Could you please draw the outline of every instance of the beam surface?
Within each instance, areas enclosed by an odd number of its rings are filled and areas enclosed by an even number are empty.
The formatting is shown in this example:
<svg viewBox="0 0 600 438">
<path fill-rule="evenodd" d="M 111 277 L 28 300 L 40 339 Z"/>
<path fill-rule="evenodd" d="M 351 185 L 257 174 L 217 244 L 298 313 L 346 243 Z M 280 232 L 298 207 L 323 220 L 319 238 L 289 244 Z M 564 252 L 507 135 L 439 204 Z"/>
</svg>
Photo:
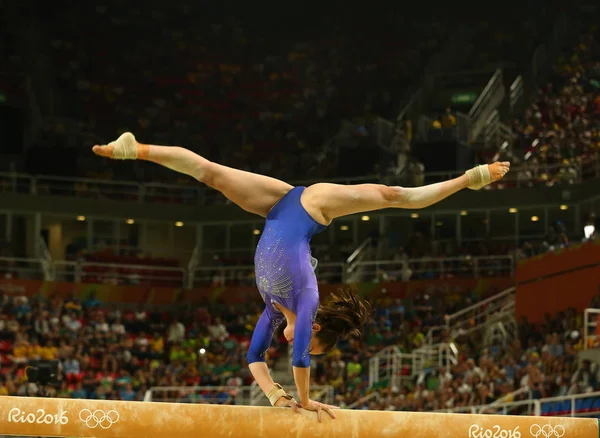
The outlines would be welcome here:
<svg viewBox="0 0 600 438">
<path fill-rule="evenodd" d="M 55 437 L 182 438 L 222 438 L 226 437 L 247 438 L 338 438 L 382 438 L 389 437 L 414 438 L 599 438 L 598 420 L 589 418 L 541 417 L 396 412 L 388 411 L 336 410 L 337 420 L 326 419 L 318 424 L 315 413 L 304 411 L 299 414 L 285 408 L 191 404 L 154 403 L 22 397 L 0 397 L 0 435 L 51 436 Z"/>
</svg>

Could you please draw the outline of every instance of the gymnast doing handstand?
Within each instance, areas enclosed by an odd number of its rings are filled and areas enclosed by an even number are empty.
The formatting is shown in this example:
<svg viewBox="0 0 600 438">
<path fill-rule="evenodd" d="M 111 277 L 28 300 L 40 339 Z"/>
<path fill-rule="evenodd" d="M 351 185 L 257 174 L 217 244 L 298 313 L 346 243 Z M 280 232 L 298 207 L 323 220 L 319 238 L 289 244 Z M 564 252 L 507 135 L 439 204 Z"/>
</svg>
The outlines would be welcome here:
<svg viewBox="0 0 600 438">
<path fill-rule="evenodd" d="M 309 399 L 310 367 L 310 356 L 324 353 L 332 349 L 339 339 L 358 334 L 371 317 L 368 306 L 353 290 L 343 290 L 331 295 L 326 303 L 320 304 L 317 281 L 315 273 L 316 261 L 310 254 L 311 236 L 324 230 L 335 218 L 358 213 L 389 208 L 420 209 L 436 203 L 465 188 L 477 190 L 504 177 L 510 167 L 510 162 L 499 162 L 474 167 L 458 177 L 447 181 L 414 188 L 393 187 L 377 184 L 343 185 L 319 183 L 306 187 L 294 187 L 277 179 L 232 168 L 212 162 L 183 147 L 150 145 L 138 143 L 132 133 L 126 133 L 107 145 L 93 146 L 93 152 L 97 155 L 114 159 L 134 159 L 150 161 L 192 177 L 221 193 L 244 210 L 266 218 L 266 223 L 255 253 L 255 270 L 257 287 L 266 306 L 255 328 L 247 355 L 249 367 L 257 383 L 267 396 L 272 405 L 290 407 L 296 411 L 300 408 L 317 412 L 320 422 L 323 410 L 335 419 L 334 407 Z M 284 320 L 286 324 L 283 332 L 286 339 L 293 344 L 293 374 L 299 398 L 298 402 L 272 380 L 264 358 L 275 331 Z"/>
</svg>

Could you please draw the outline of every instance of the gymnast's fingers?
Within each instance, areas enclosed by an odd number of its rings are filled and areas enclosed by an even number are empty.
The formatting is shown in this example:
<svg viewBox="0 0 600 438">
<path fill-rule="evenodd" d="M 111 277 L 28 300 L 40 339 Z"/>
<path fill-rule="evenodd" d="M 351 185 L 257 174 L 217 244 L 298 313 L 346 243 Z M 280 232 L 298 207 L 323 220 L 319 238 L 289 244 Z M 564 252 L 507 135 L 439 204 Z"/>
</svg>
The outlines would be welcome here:
<svg viewBox="0 0 600 438">
<path fill-rule="evenodd" d="M 294 401 L 291 401 L 291 407 L 294 412 L 299 413 L 300 413 L 300 409 L 298 403 Z"/>
<path fill-rule="evenodd" d="M 336 417 L 333 411 L 331 406 L 327 405 L 323 405 L 323 409 L 334 419 L 336 419 Z"/>
<path fill-rule="evenodd" d="M 321 404 L 319 404 L 317 409 L 318 421 L 321 422 L 322 422 L 322 408 Z"/>
</svg>

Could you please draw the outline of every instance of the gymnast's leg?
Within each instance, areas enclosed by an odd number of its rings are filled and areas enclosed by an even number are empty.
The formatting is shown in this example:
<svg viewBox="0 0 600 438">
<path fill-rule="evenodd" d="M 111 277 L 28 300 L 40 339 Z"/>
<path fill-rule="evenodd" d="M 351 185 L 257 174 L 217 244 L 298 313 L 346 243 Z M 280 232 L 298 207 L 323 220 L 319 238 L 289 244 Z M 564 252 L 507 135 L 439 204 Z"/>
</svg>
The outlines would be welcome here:
<svg viewBox="0 0 600 438">
<path fill-rule="evenodd" d="M 482 165 L 474 168 L 457 178 L 439 183 L 414 188 L 392 187 L 377 184 L 343 185 L 324 183 L 316 184 L 307 188 L 302 195 L 301 201 L 303 206 L 314 219 L 327 226 L 334 218 L 352 214 L 388 208 L 420 209 L 432 205 L 465 188 L 477 190 L 504 177 L 510 167 L 510 162 L 496 162 L 489 165 Z"/>
<path fill-rule="evenodd" d="M 218 191 L 246 211 L 265 217 L 273 206 L 290 190 L 293 186 L 274 178 L 235 169 L 212 162 L 183 147 L 151 145 L 138 143 L 132 133 L 125 133 L 115 141 L 103 146 L 93 146 L 93 152 L 97 155 L 114 159 L 137 159 L 150 161 L 190 176 Z"/>
</svg>

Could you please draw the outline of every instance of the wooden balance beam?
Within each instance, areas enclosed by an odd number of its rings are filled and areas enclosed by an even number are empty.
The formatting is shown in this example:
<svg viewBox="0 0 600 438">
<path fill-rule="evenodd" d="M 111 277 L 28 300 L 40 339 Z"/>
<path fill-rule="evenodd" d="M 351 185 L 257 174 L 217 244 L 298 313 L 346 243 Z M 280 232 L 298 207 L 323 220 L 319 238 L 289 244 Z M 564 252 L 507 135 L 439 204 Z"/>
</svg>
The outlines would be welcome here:
<svg viewBox="0 0 600 438">
<path fill-rule="evenodd" d="M 299 414 L 285 408 L 134 402 L 22 397 L 0 397 L 0 435 L 42 436 L 47 437 L 190 438 L 320 438 L 372 438 L 398 437 L 406 438 L 599 438 L 598 419 L 584 418 L 541 417 L 394 412 L 388 411 L 336 410 L 337 419 L 324 418 L 323 423 L 318 423 L 316 413 L 304 411 Z"/>
</svg>

